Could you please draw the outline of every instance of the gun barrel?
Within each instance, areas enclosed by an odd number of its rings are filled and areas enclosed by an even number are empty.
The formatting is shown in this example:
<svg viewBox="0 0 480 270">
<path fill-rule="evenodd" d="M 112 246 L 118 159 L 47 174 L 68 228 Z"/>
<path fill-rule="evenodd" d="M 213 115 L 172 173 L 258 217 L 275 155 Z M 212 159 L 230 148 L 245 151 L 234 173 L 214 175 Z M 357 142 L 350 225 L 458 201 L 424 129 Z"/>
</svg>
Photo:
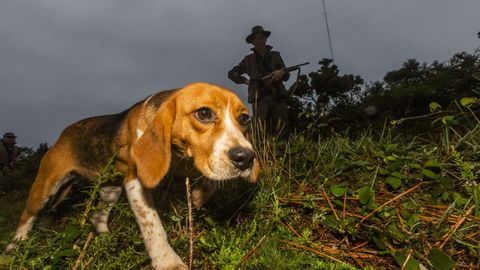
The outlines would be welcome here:
<svg viewBox="0 0 480 270">
<path fill-rule="evenodd" d="M 302 66 L 310 64 L 308 63 L 310 62 L 306 62 L 304 63 L 288 67 L 283 68 L 284 71 L 289 72 L 299 69 Z M 272 73 L 263 77 L 261 77 L 261 80 L 265 80 L 269 79 L 272 75 Z"/>
<path fill-rule="evenodd" d="M 310 64 L 308 63 L 310 62 L 306 62 L 304 63 L 288 67 L 285 68 L 285 70 L 289 72 L 294 70 L 297 69 L 302 66 Z"/>
</svg>

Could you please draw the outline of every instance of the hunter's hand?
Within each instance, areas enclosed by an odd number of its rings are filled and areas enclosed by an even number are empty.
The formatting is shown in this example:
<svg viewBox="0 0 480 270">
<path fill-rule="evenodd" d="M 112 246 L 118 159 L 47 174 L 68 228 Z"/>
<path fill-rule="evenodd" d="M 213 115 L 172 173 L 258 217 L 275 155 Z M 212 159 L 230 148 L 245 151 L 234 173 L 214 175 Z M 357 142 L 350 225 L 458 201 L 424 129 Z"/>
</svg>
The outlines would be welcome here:
<svg viewBox="0 0 480 270">
<path fill-rule="evenodd" d="M 271 73 L 272 75 L 271 77 L 273 81 L 277 81 L 281 80 L 284 74 L 285 73 L 283 69 L 279 69 L 281 70 L 276 70 Z"/>
</svg>

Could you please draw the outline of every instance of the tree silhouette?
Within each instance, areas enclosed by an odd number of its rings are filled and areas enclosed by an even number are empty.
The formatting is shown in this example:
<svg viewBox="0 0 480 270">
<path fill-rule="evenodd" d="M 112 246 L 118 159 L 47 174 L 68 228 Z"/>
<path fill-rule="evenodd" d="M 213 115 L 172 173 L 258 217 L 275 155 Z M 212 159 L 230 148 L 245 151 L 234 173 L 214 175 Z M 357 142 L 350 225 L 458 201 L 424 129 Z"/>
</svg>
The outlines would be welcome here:
<svg viewBox="0 0 480 270">
<path fill-rule="evenodd" d="M 361 95 L 363 80 L 360 76 L 349 74 L 341 75 L 338 68 L 331 59 L 324 58 L 319 62 L 320 69 L 315 72 L 308 73 L 308 76 L 302 75 L 297 82 L 289 90 L 294 92 L 294 96 L 290 98 L 288 103 L 291 110 L 291 122 L 297 124 L 297 128 L 300 127 L 304 128 L 312 118 L 317 118 L 332 114 L 338 108 L 348 108 L 353 107 L 361 101 Z"/>
<path fill-rule="evenodd" d="M 430 64 L 421 63 L 414 59 L 410 59 L 404 62 L 400 68 L 389 72 L 384 76 L 383 81 L 365 83 L 360 76 L 349 74 L 341 75 L 338 68 L 331 59 L 323 59 L 319 62 L 320 68 L 315 72 L 300 76 L 299 80 L 289 89 L 295 93 L 288 101 L 290 112 L 290 120 L 297 130 L 314 129 L 321 130 L 328 123 L 328 127 L 338 130 L 366 126 L 376 121 L 384 123 L 385 118 L 392 120 L 401 118 L 428 114 L 430 102 L 437 102 L 445 109 L 461 97 L 478 96 L 478 91 L 480 63 L 478 55 L 462 52 L 456 54 L 446 62 L 435 61 Z"/>
</svg>

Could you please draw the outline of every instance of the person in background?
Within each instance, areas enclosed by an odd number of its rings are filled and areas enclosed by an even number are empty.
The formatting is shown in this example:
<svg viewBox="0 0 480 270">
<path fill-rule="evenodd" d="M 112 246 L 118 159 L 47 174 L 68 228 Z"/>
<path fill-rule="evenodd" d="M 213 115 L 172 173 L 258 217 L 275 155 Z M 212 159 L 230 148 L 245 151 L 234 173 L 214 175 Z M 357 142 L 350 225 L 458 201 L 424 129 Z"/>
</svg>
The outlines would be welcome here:
<svg viewBox="0 0 480 270">
<path fill-rule="evenodd" d="M 3 136 L 3 137 L 0 141 L 0 171 L 3 171 L 6 167 L 12 168 L 20 155 L 20 153 L 19 149 L 16 145 L 16 137 L 14 133 L 12 132 L 6 132 Z"/>
<path fill-rule="evenodd" d="M 285 65 L 283 59 L 278 51 L 274 51 L 272 46 L 267 45 L 267 39 L 272 32 L 264 30 L 262 26 L 254 26 L 249 34 L 246 38 L 246 42 L 253 45 L 252 53 L 244 57 L 242 61 L 228 72 L 228 78 L 238 84 L 244 84 L 248 86 L 248 102 L 252 104 L 253 112 L 253 127 L 256 135 L 260 134 L 262 129 L 268 136 L 277 135 L 283 139 L 288 133 L 288 117 L 286 101 L 287 92 L 283 82 L 289 79 L 289 73 L 284 71 Z M 266 76 L 270 76 L 269 84 L 264 82 L 261 78 Z M 248 78 L 243 75 L 246 74 Z"/>
</svg>

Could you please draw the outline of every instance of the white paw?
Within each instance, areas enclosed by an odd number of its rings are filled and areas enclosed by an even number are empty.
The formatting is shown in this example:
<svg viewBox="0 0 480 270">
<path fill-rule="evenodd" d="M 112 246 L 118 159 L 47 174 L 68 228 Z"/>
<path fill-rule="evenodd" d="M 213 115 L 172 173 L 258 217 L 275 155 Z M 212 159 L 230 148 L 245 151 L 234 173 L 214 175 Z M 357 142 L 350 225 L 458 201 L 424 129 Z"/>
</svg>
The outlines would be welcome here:
<svg viewBox="0 0 480 270">
<path fill-rule="evenodd" d="M 93 224 L 98 235 L 104 234 L 108 234 L 109 232 L 109 230 L 107 222 L 103 221 L 101 215 L 100 215 L 97 213 L 90 218 L 90 222 Z"/>
<path fill-rule="evenodd" d="M 157 257 L 155 261 L 152 261 L 152 266 L 157 270 L 188 270 L 189 268 L 185 265 L 181 259 L 177 254 L 173 253 L 174 254 L 164 254 L 163 256 Z"/>
<path fill-rule="evenodd" d="M 12 243 L 11 243 L 8 245 L 7 246 L 5 250 L 6 253 L 11 253 L 15 251 L 18 246 L 18 244 L 14 242 Z"/>
</svg>

